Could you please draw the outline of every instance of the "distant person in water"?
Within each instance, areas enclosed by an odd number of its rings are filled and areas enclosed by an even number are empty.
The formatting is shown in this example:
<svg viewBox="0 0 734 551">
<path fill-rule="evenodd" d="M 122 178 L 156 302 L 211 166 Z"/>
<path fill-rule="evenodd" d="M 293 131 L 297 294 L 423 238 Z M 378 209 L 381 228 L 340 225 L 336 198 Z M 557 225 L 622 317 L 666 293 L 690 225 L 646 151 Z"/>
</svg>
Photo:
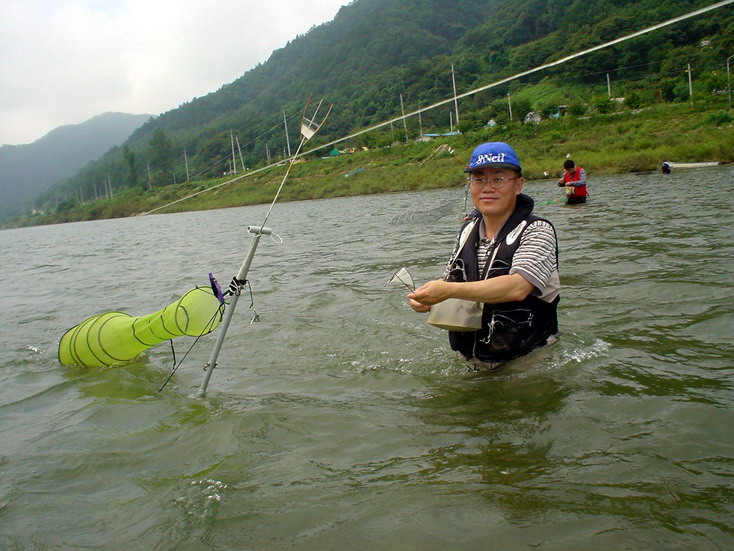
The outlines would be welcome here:
<svg viewBox="0 0 734 551">
<path fill-rule="evenodd" d="M 566 204 L 574 204 L 585 203 L 588 196 L 586 176 L 585 170 L 581 166 L 576 166 L 573 160 L 567 159 L 564 163 L 564 173 L 558 181 L 558 187 L 565 187 L 566 195 Z"/>
<path fill-rule="evenodd" d="M 532 214 L 534 203 L 532 198 L 522 193 L 524 183 L 520 162 L 512 147 L 502 142 L 483 143 L 475 149 L 465 171 L 469 176 L 467 184 L 475 209 L 461 227 L 453 251 L 442 278 L 426 283 L 408 295 L 410 306 L 418 313 L 430 313 L 428 322 L 448 330 L 450 347 L 457 351 L 474 367 L 491 369 L 555 340 L 558 331 L 557 312 L 560 291 L 557 238 L 553 225 L 548 221 Z M 434 323 L 431 317 L 440 313 L 453 323 Z M 471 323 L 460 324 L 463 308 L 470 311 Z M 453 319 L 454 306 L 459 306 Z"/>
<path fill-rule="evenodd" d="M 664 161 L 661 166 L 661 170 L 663 174 L 671 174 L 672 168 L 672 166 L 670 162 L 666 161 Z"/>
</svg>

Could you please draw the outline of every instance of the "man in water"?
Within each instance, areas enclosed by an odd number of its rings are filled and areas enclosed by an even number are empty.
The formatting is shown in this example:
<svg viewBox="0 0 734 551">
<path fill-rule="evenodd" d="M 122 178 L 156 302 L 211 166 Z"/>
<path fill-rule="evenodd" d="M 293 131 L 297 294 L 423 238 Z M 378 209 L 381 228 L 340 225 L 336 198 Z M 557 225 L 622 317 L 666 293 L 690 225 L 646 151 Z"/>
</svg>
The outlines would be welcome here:
<svg viewBox="0 0 734 551">
<path fill-rule="evenodd" d="M 558 181 L 558 187 L 565 187 L 566 193 L 566 204 L 574 204 L 585 203 L 588 195 L 585 169 L 579 166 L 576 166 L 573 160 L 567 159 L 564 163 L 564 173 Z"/>
<path fill-rule="evenodd" d="M 426 283 L 408 295 L 411 307 L 417 312 L 429 312 L 431 307 L 452 298 L 481 303 L 481 328 L 469 331 L 449 331 L 450 346 L 475 366 L 494 367 L 546 344 L 557 336 L 557 305 L 559 301 L 558 247 L 555 230 L 551 223 L 532 214 L 533 199 L 522 193 L 524 183 L 520 161 L 512 147 L 502 142 L 480 144 L 474 151 L 465 172 L 469 173 L 468 183 L 475 210 L 462 227 L 443 278 Z"/>
</svg>

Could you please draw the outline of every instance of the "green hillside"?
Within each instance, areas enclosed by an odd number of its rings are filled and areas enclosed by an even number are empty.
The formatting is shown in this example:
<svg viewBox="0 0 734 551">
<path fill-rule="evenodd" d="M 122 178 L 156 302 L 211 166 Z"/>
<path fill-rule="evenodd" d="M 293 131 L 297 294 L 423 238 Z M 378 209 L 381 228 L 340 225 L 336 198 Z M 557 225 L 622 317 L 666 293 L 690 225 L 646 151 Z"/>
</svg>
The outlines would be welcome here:
<svg viewBox="0 0 734 551">
<path fill-rule="evenodd" d="M 79 124 L 58 127 L 33 143 L 20 145 L 0 145 L 0 223 L 14 213 L 29 209 L 36 197 L 56 183 L 75 174 L 88 163 L 96 160 L 111 148 L 121 144 L 151 116 L 121 113 L 106 113 Z"/>
<path fill-rule="evenodd" d="M 616 112 L 586 117 L 567 116 L 543 121 L 538 124 L 508 123 L 421 143 L 395 143 L 391 146 L 330 156 L 324 151 L 314 152 L 306 162 L 294 164 L 280 200 L 289 201 L 459 186 L 464 182 L 463 166 L 475 145 L 488 140 L 508 141 L 515 147 L 522 160 L 526 179 L 531 181 L 560 175 L 563 160 L 569 153 L 586 168 L 592 186 L 595 175 L 658 170 L 661 160 L 734 162 L 734 117 L 727 110 L 683 103 L 659 105 L 638 110 L 625 109 Z M 266 203 L 270 202 L 285 173 L 285 166 L 274 166 L 266 169 L 219 179 L 194 181 L 145 190 L 139 187 L 123 190 L 112 198 L 79 204 L 69 201 L 50 212 L 16 220 L 16 225 L 43 224 L 137 215 L 164 206 L 159 212 L 176 212 Z M 203 193 L 172 205 L 169 203 L 198 192 Z"/>
<path fill-rule="evenodd" d="M 458 95 L 712 4 L 693 0 L 462 0 L 448 3 L 437 0 L 357 0 L 342 8 L 334 20 L 293 39 L 270 59 L 219 90 L 152 119 L 133 134 L 123 147 L 111 152 L 39 198 L 35 206 L 46 214 L 15 223 L 36 223 L 126 215 L 147 210 L 222 181 L 221 176 L 232 169 L 232 147 L 237 171 L 262 167 L 282 159 L 297 140 L 298 117 L 307 97 L 313 95 L 335 105 L 331 117 L 311 147 L 337 140 L 352 133 L 418 110 L 453 96 L 453 77 Z M 732 161 L 731 123 L 726 62 L 734 52 L 734 8 L 729 5 L 459 100 L 458 126 L 452 102 L 406 119 L 407 137 L 402 121 L 339 143 L 337 147 L 370 151 L 298 166 L 284 200 L 455 184 L 459 162 L 436 158 L 423 162 L 438 146 L 437 142 L 402 146 L 422 133 L 463 132 L 449 141 L 463 159 L 476 142 L 489 138 L 510 140 L 525 156 L 530 178 L 558 168 L 558 159 L 571 152 L 591 172 L 653 170 L 662 158 Z M 175 209 L 202 208 L 266 201 L 272 196 L 263 184 L 278 171 L 269 169 L 232 185 L 176 205 Z M 346 189 L 343 173 L 365 167 L 348 183 L 356 189 Z M 530 111 L 542 117 L 539 125 L 521 123 Z"/>
</svg>

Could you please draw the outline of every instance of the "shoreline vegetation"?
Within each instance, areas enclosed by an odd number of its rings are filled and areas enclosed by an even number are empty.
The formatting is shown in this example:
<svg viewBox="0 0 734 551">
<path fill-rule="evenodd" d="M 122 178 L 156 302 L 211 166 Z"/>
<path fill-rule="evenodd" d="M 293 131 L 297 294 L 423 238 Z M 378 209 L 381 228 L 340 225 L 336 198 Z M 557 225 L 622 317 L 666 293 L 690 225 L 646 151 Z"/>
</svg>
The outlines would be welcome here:
<svg viewBox="0 0 734 551">
<path fill-rule="evenodd" d="M 527 181 L 559 177 L 563 161 L 568 155 L 585 168 L 592 182 L 595 175 L 657 171 L 664 160 L 675 162 L 718 162 L 724 164 L 734 162 L 734 111 L 723 98 L 715 101 L 690 104 L 659 104 L 639 110 L 625 109 L 614 113 L 577 117 L 571 115 L 542 121 L 538 123 L 508 122 L 457 135 L 424 142 L 394 143 L 389 147 L 330 156 L 327 149 L 319 150 L 305 162 L 294 163 L 279 202 L 320 199 L 381 193 L 447 188 L 461 185 L 464 180 L 463 167 L 475 146 L 485 141 L 506 141 L 515 148 L 523 162 L 524 174 Z M 223 208 L 270 203 L 286 169 L 281 160 L 281 164 L 249 175 L 228 176 L 219 179 L 172 184 L 147 190 L 140 186 L 117 191 L 112 199 L 99 199 L 83 203 L 69 202 L 48 212 L 22 215 L 4 224 L 3 229 L 31 226 L 134 216 L 142 214 L 192 194 L 219 186 L 213 190 L 171 205 L 156 212 L 167 213 Z M 228 185 L 220 185 L 234 178 L 238 180 Z"/>
</svg>

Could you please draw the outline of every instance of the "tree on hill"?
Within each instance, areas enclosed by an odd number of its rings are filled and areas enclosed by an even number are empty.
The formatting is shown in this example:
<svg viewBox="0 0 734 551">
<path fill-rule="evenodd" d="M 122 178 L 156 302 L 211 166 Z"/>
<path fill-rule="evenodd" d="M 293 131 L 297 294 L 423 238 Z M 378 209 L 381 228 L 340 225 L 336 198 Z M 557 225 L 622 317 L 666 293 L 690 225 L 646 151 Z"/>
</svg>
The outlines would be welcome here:
<svg viewBox="0 0 734 551">
<path fill-rule="evenodd" d="M 172 159 L 171 155 L 172 149 L 172 144 L 165 131 L 161 128 L 157 128 L 151 137 L 148 144 L 148 155 L 152 173 L 151 183 L 158 186 L 170 183 L 171 178 L 169 176 L 172 165 Z"/>
<path fill-rule="evenodd" d="M 126 144 L 123 148 L 123 157 L 126 169 L 124 175 L 123 181 L 127 187 L 134 187 L 138 182 L 136 163 L 136 156 Z"/>
</svg>

